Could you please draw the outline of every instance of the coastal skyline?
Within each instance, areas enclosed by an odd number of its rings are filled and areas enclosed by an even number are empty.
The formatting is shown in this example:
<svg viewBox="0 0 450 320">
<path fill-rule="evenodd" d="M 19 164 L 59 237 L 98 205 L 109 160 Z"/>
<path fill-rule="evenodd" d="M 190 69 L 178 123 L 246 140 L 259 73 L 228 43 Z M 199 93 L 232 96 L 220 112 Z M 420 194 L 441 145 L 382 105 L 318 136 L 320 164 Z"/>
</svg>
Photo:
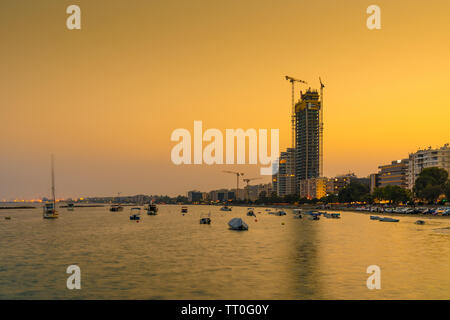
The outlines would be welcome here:
<svg viewBox="0 0 450 320">
<path fill-rule="evenodd" d="M 193 128 L 193 120 L 202 120 L 206 128 L 255 128 L 280 128 L 280 152 L 290 145 L 290 85 L 283 79 L 286 74 L 308 81 L 313 89 L 319 89 L 319 75 L 326 84 L 324 96 L 324 175 L 329 177 L 351 171 L 362 177 L 376 172 L 379 165 L 404 158 L 421 148 L 441 146 L 449 142 L 448 127 L 450 97 L 444 85 L 450 80 L 449 44 L 444 40 L 450 26 L 445 14 L 450 8 L 448 1 L 432 1 L 425 6 L 405 1 L 377 1 L 382 10 L 382 30 L 371 31 L 365 27 L 367 1 L 345 1 L 345 5 L 331 4 L 325 1 L 307 2 L 284 0 L 284 6 L 274 6 L 272 1 L 220 2 L 196 1 L 186 4 L 167 1 L 135 1 L 133 5 L 117 1 L 77 1 L 82 10 L 83 24 L 80 31 L 68 31 L 65 27 L 65 9 L 70 2 L 43 1 L 33 5 L 10 1 L 1 3 L 2 37 L 4 41 L 3 65 L 5 70 L 0 77 L 2 91 L 0 117 L 5 120 L 0 128 L 0 180 L 0 199 L 23 198 L 30 199 L 49 195 L 50 153 L 55 153 L 57 198 L 113 195 L 120 191 L 124 194 L 184 194 L 189 190 L 208 190 L 235 186 L 235 179 L 221 171 L 237 169 L 253 177 L 258 175 L 259 165 L 174 166 L 170 160 L 170 151 L 175 143 L 170 141 L 170 133 L 177 128 Z M 298 86 L 297 95 L 308 88 Z M 271 181 L 269 176 L 257 183 Z"/>
</svg>

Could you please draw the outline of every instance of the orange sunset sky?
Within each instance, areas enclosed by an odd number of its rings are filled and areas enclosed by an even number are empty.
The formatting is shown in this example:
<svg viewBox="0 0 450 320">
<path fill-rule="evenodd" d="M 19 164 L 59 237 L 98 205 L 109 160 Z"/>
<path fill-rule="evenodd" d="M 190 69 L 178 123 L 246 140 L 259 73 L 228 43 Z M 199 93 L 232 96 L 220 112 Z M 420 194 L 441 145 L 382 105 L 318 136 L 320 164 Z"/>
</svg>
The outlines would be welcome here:
<svg viewBox="0 0 450 320">
<path fill-rule="evenodd" d="M 1 60 L 0 85 L 0 199 L 35 198 L 50 195 L 50 154 L 55 153 L 57 197 L 76 197 L 140 194 L 182 194 L 191 189 L 206 191 L 217 188 L 235 186 L 235 176 L 224 174 L 221 170 L 237 170 L 245 172 L 247 177 L 258 176 L 259 166 L 190 165 L 175 166 L 170 159 L 171 148 L 177 143 L 170 141 L 170 134 L 177 128 L 193 129 L 193 120 L 202 120 L 204 129 L 249 128 L 280 128 L 280 149 L 290 145 L 290 85 L 283 77 L 289 75 L 307 81 L 317 89 L 319 75 L 325 83 L 324 122 L 324 174 L 329 177 L 351 171 L 362 177 L 375 172 L 378 166 L 407 156 L 419 148 L 440 146 L 450 141 L 450 19 L 450 2 L 446 0 L 415 1 L 411 0 L 344 0 L 340 1 L 322 0 L 189 0 L 98 0 L 94 1 L 58 0 L 1 0 L 0 7 Z M 382 30 L 368 30 L 366 9 L 371 3 L 381 6 Z M 81 30 L 67 30 L 66 7 L 75 3 L 81 7 Z M 258 182 L 271 181 L 267 176 Z"/>
</svg>

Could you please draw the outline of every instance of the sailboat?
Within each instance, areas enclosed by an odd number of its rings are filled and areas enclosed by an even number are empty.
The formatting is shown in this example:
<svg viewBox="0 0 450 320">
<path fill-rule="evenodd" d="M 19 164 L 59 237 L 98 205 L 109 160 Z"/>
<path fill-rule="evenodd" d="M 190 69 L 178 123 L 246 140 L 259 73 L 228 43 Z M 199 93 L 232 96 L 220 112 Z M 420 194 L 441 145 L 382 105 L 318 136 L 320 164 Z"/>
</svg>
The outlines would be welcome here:
<svg viewBox="0 0 450 320">
<path fill-rule="evenodd" d="M 124 207 L 120 205 L 120 202 L 119 202 L 116 204 L 112 204 L 109 209 L 110 212 L 118 212 L 123 211 Z M 119 200 L 120 201 L 120 191 L 118 194 Z"/>
<path fill-rule="evenodd" d="M 55 189 L 54 178 L 54 158 L 52 154 L 51 159 L 51 181 L 52 185 L 51 189 L 52 193 L 52 201 L 45 203 L 43 209 L 43 218 L 46 219 L 54 219 L 58 218 L 58 213 L 56 209 Z"/>
</svg>

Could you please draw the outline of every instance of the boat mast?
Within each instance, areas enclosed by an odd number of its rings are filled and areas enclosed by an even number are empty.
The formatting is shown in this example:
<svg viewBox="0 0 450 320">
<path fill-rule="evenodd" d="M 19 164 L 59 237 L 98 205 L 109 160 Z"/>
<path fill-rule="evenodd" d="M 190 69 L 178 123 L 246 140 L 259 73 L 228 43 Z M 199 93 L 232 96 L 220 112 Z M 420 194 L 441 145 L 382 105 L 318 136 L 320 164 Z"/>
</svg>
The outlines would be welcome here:
<svg viewBox="0 0 450 320">
<path fill-rule="evenodd" d="M 51 171 L 52 193 L 53 205 L 53 209 L 56 210 L 56 205 L 55 192 L 54 169 L 54 156 L 52 153 L 51 158 Z"/>
</svg>

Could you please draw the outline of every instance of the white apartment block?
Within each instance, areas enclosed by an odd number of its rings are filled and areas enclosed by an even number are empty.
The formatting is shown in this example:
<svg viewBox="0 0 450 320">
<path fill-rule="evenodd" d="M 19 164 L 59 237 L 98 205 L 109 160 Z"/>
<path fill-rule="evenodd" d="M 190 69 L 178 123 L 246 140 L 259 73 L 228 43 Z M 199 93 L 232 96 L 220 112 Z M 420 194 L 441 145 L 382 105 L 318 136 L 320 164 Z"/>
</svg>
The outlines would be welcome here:
<svg viewBox="0 0 450 320">
<path fill-rule="evenodd" d="M 448 143 L 442 147 L 438 149 L 432 149 L 430 146 L 428 149 L 420 150 L 416 152 L 409 155 L 409 161 L 407 181 L 408 183 L 408 188 L 412 190 L 414 186 L 416 180 L 419 175 L 423 169 L 433 167 L 437 167 L 445 169 L 450 173 L 450 148 Z"/>
</svg>

